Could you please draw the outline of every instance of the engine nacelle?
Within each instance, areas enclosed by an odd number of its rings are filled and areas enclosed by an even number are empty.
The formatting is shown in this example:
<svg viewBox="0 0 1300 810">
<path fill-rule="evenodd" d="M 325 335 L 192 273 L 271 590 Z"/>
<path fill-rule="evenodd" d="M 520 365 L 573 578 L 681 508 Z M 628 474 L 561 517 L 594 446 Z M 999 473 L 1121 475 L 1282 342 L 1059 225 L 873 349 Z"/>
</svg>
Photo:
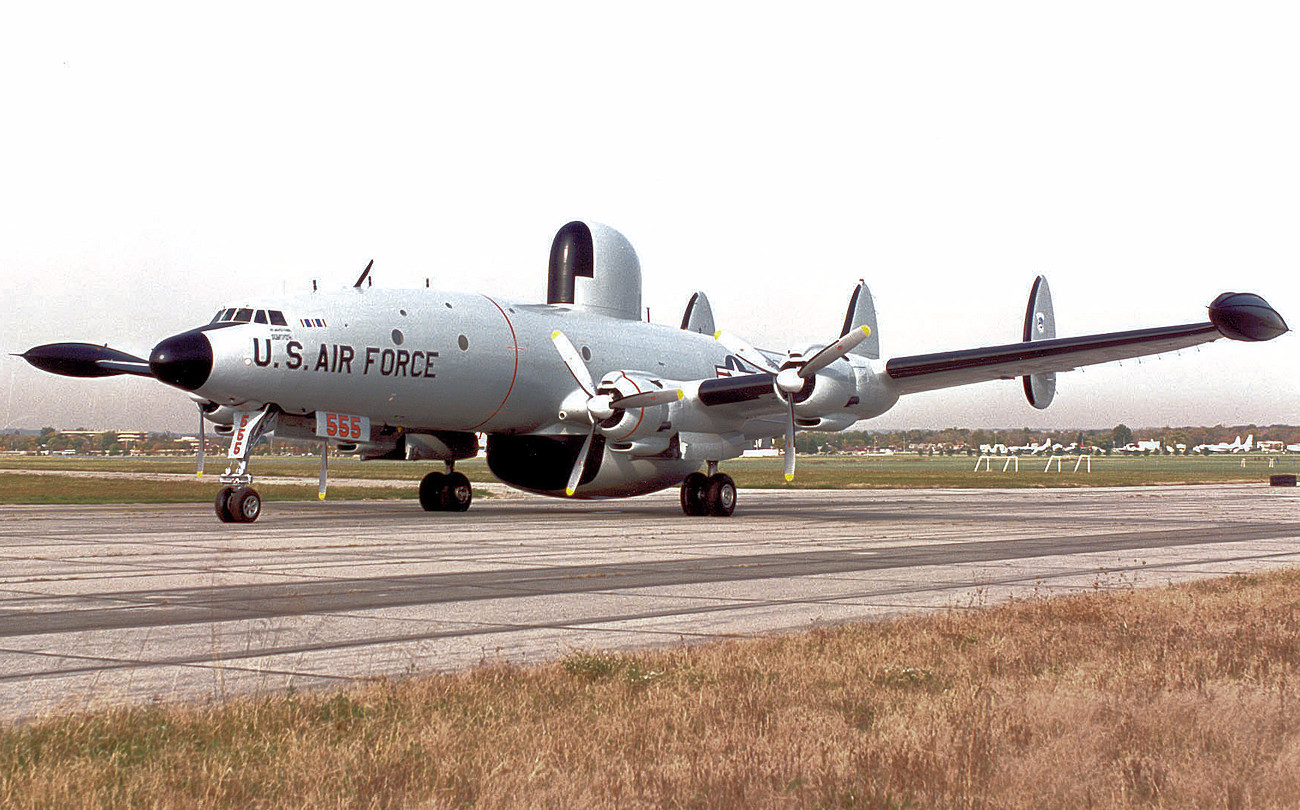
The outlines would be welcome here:
<svg viewBox="0 0 1300 810">
<path fill-rule="evenodd" d="M 794 393 L 795 414 L 802 428 L 818 427 L 854 407 L 858 403 L 856 380 L 853 370 L 847 362 L 842 361 L 831 364 L 807 379 L 802 389 Z"/>
<path fill-rule="evenodd" d="M 599 423 L 598 430 L 610 442 L 629 443 L 665 434 L 669 419 L 669 405 L 657 405 L 653 407 L 616 410 L 613 415 Z M 615 371 L 608 374 L 601 380 L 597 390 L 603 394 L 614 394 L 616 403 L 618 398 L 663 389 L 662 381 L 657 385 L 651 382 L 650 377 L 632 372 Z"/>
</svg>

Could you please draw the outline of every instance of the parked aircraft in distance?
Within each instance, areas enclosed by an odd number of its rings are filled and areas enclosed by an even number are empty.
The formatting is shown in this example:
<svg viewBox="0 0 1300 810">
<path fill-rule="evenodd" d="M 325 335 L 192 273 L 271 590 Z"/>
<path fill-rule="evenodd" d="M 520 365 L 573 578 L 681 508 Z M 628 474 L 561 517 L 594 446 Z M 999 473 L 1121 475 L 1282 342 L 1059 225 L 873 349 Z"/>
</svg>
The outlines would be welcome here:
<svg viewBox="0 0 1300 810">
<path fill-rule="evenodd" d="M 1243 444 L 1239 434 L 1232 443 L 1223 442 L 1217 443 L 1196 445 L 1193 449 L 1193 453 L 1207 454 L 1242 453 L 1250 453 L 1254 446 L 1254 437 L 1251 433 Z"/>
<path fill-rule="evenodd" d="M 231 437 L 228 468 L 214 506 L 222 522 L 249 522 L 260 515 L 261 501 L 248 470 L 250 449 L 266 433 L 323 440 L 365 457 L 443 462 L 446 472 L 430 472 L 419 485 L 419 501 L 427 511 L 463 511 L 472 500 L 469 482 L 453 465 L 478 453 L 478 433 L 487 434 L 486 460 L 492 473 L 514 487 L 546 495 L 588 498 L 632 496 L 678 485 L 685 514 L 729 516 L 736 505 L 735 483 L 718 465 L 741 454 L 754 440 L 785 435 L 785 478 L 794 478 L 796 430 L 838 431 L 884 413 L 904 395 L 989 380 L 1021 378 L 1030 405 L 1045 409 L 1055 396 L 1055 373 L 1093 364 L 1172 351 L 1219 339 L 1270 340 L 1288 330 L 1281 316 L 1256 294 L 1223 293 L 1210 304 L 1207 322 L 1057 339 L 1049 288 L 1041 276 L 1033 283 L 1020 343 L 882 359 L 874 305 L 865 282 L 853 289 L 842 325 L 826 345 L 796 346 L 785 352 L 763 351 L 718 329 L 703 292 L 692 294 L 678 328 L 641 322 L 641 265 L 629 241 L 611 227 L 578 221 L 561 227 L 551 246 L 547 300 L 543 303 L 514 302 L 486 295 L 431 290 L 387 290 L 365 285 L 370 265 L 350 290 L 229 302 L 205 325 L 161 340 L 146 359 L 92 343 L 58 343 L 34 347 L 21 355 L 39 369 L 75 377 L 146 375 L 190 394 L 204 418 Z"/>
<path fill-rule="evenodd" d="M 1040 444 L 1029 443 L 1025 445 L 1009 447 L 1008 449 L 1010 453 L 1020 455 L 1036 455 L 1042 452 L 1050 450 L 1052 446 L 1052 440 L 1046 439 Z"/>
</svg>

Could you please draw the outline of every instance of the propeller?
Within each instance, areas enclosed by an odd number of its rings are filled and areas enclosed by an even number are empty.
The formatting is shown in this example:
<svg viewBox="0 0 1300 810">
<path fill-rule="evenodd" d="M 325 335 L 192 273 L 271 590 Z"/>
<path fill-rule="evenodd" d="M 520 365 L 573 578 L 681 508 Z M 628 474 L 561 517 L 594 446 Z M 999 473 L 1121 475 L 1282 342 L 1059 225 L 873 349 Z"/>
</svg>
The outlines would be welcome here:
<svg viewBox="0 0 1300 810">
<path fill-rule="evenodd" d="M 870 335 L 870 327 L 863 325 L 852 330 L 806 359 L 799 354 L 793 352 L 776 375 L 775 385 L 779 397 L 786 401 L 788 408 L 788 417 L 785 435 L 784 464 L 784 477 L 787 482 L 793 481 L 795 471 L 795 429 L 795 397 L 816 373 L 847 354 Z"/>
<path fill-rule="evenodd" d="M 684 397 L 682 389 L 661 389 L 624 396 L 616 391 L 602 390 L 596 385 L 584 361 L 570 340 L 559 329 L 552 333 L 552 340 L 561 358 L 575 380 L 587 396 L 586 409 L 591 425 L 566 486 L 566 495 L 571 497 L 575 493 L 583 475 L 588 454 L 601 423 L 615 416 L 618 411 L 646 408 L 678 401 Z"/>
</svg>

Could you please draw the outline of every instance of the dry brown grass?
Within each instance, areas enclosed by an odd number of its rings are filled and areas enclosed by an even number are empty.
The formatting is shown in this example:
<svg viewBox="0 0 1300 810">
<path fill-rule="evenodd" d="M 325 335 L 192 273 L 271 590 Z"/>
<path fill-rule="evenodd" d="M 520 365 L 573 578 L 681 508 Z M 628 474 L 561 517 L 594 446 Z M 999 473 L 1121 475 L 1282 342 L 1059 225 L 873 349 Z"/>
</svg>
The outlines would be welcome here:
<svg viewBox="0 0 1300 810">
<path fill-rule="evenodd" d="M 1300 804 L 1300 623 L 1295 600 L 1300 571 L 1157 590 L 1026 601 L 994 608 L 746 641 L 627 654 L 583 652 L 539 668 L 486 664 L 473 672 L 367 685 L 346 691 L 244 699 L 213 707 L 153 707 L 50 719 L 0 734 L 0 806 L 619 807 L 1274 807 Z"/>
</svg>

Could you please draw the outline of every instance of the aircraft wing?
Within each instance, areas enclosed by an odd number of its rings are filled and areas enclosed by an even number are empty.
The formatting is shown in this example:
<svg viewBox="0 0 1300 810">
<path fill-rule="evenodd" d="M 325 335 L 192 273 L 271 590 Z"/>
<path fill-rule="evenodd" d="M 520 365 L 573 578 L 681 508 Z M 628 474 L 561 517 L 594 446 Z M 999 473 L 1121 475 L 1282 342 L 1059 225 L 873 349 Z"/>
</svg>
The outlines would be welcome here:
<svg viewBox="0 0 1300 810">
<path fill-rule="evenodd" d="M 886 363 L 886 381 L 899 395 L 999 379 L 1008 379 L 1071 370 L 1083 366 L 1173 351 L 1213 341 L 1221 337 L 1250 342 L 1269 340 L 1289 331 L 1281 315 L 1257 295 L 1250 293 L 1222 293 L 1208 307 L 1210 320 L 1206 322 L 1067 338 L 1054 338 L 966 350 L 893 358 Z"/>
<path fill-rule="evenodd" d="M 1053 339 L 963 350 L 892 358 L 886 362 L 886 376 L 891 388 L 901 394 L 921 392 L 985 381 L 1072 370 L 1082 366 L 1174 351 L 1212 341 L 1224 336 L 1212 322 L 1075 337 Z"/>
</svg>

